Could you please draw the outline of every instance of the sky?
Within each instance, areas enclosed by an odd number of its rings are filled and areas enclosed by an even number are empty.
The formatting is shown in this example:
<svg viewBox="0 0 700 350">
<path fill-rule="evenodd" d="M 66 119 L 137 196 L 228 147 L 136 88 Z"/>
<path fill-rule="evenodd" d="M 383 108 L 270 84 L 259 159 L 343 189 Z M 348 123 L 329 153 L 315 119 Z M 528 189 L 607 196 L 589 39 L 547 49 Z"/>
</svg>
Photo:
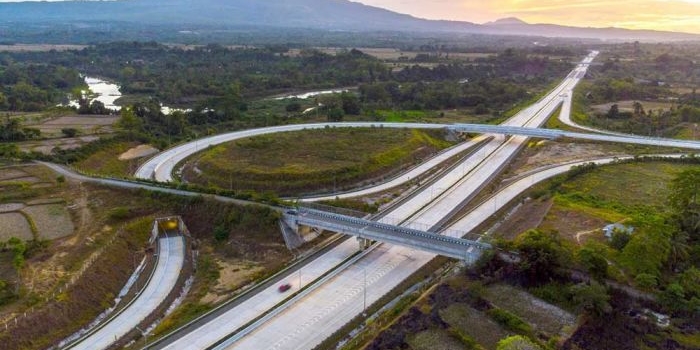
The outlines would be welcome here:
<svg viewBox="0 0 700 350">
<path fill-rule="evenodd" d="M 352 0 L 366 4 L 384 8 L 422 18 L 458 20 L 481 23 L 507 17 L 517 17 L 529 23 L 550 23 L 586 27 L 617 27 L 635 29 L 650 29 L 700 33 L 700 0 L 497 0 Z"/>
<path fill-rule="evenodd" d="M 380 7 L 422 18 L 456 20 L 482 23 L 506 17 L 517 17 L 529 23 L 548 23 L 586 27 L 617 27 L 633 29 L 652 29 L 696 33 L 700 34 L 700 0 L 350 0 L 370 5 Z M 15 2 L 21 0 L 0 0 L 0 2 Z"/>
</svg>

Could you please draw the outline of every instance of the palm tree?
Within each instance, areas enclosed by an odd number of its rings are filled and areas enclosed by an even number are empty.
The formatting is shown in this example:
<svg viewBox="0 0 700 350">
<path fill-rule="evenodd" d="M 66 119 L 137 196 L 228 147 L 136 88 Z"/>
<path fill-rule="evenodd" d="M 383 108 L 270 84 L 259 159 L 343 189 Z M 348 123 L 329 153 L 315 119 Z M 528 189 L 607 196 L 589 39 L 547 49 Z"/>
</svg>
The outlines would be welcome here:
<svg viewBox="0 0 700 350">
<path fill-rule="evenodd" d="M 690 255 L 690 247 L 688 244 L 689 235 L 685 232 L 680 230 L 674 232 L 671 238 L 668 259 L 669 268 L 674 271 L 678 266 L 678 265 L 687 259 Z"/>
</svg>

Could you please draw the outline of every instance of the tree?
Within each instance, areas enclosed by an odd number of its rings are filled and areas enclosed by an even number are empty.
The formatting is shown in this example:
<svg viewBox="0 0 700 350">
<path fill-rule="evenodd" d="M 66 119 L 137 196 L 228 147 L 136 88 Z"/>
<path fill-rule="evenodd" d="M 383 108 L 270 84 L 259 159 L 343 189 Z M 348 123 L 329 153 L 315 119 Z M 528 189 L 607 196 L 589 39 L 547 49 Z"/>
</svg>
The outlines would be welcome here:
<svg viewBox="0 0 700 350">
<path fill-rule="evenodd" d="M 355 94 L 345 92 L 341 94 L 342 108 L 345 114 L 354 115 L 359 115 L 361 112 L 361 108 L 359 100 Z"/>
<path fill-rule="evenodd" d="M 300 112 L 302 107 L 300 103 L 297 101 L 292 101 L 285 106 L 285 110 L 290 113 L 293 113 Z"/>
<path fill-rule="evenodd" d="M 612 235 L 609 244 L 611 247 L 621 252 L 629 242 L 631 238 L 630 234 L 626 230 L 622 230 L 615 227 L 612 231 Z"/>
<path fill-rule="evenodd" d="M 121 116 L 116 125 L 121 129 L 131 135 L 137 134 L 143 131 L 143 121 L 137 117 L 132 108 L 125 108 L 127 107 L 121 109 Z"/>
<path fill-rule="evenodd" d="M 62 128 L 61 131 L 65 137 L 71 138 L 76 136 L 78 134 L 78 130 L 75 128 Z"/>
<path fill-rule="evenodd" d="M 668 264 L 671 270 L 673 270 L 689 258 L 690 254 L 690 247 L 688 244 L 688 239 L 689 237 L 687 233 L 682 231 L 675 231 L 672 235 L 670 242 L 670 247 L 668 259 Z"/>
<path fill-rule="evenodd" d="M 334 108 L 330 110 L 329 110 L 327 115 L 328 121 L 333 122 L 341 122 L 344 116 L 344 112 L 342 108 Z"/>
<path fill-rule="evenodd" d="M 614 119 L 618 117 L 620 113 L 619 112 L 619 106 L 616 104 L 612 104 L 607 114 L 608 118 Z"/>
<path fill-rule="evenodd" d="M 520 254 L 521 261 L 519 264 L 519 270 L 529 276 L 528 282 L 533 283 L 548 282 L 558 274 L 558 270 L 570 260 L 570 254 L 568 250 L 562 246 L 561 240 L 559 236 L 556 232 L 544 232 L 537 230 L 529 230 L 518 237 L 516 241 L 516 247 Z"/>
<path fill-rule="evenodd" d="M 610 296 L 608 295 L 606 287 L 594 281 L 593 281 L 588 284 L 581 283 L 573 287 L 573 299 L 580 309 L 590 315 L 599 317 L 611 311 L 612 309 L 609 303 Z"/>
<path fill-rule="evenodd" d="M 638 118 L 644 115 L 645 113 L 643 106 L 640 102 L 636 101 L 633 104 L 634 116 Z"/>
<path fill-rule="evenodd" d="M 585 267 L 592 278 L 602 283 L 608 275 L 608 263 L 600 249 L 589 244 L 586 245 L 577 252 L 577 257 L 581 264 Z"/>
<path fill-rule="evenodd" d="M 681 171 L 671 182 L 670 187 L 671 192 L 669 197 L 669 201 L 673 209 L 681 213 L 698 206 L 700 199 L 700 167 Z"/>
<path fill-rule="evenodd" d="M 671 181 L 670 188 L 669 203 L 674 212 L 676 220 L 682 231 L 686 232 L 691 240 L 696 240 L 700 239 L 700 168 L 693 168 L 681 172 Z"/>
</svg>

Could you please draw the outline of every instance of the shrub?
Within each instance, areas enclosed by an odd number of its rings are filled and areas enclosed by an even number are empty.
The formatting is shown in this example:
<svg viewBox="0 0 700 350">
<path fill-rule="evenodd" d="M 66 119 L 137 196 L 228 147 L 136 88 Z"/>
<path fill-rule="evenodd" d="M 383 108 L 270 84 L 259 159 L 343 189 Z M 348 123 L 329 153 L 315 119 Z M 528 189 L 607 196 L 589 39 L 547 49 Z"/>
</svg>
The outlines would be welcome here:
<svg viewBox="0 0 700 350">
<path fill-rule="evenodd" d="M 504 327 L 509 330 L 517 333 L 526 335 L 531 333 L 532 329 L 530 325 L 525 322 L 518 317 L 505 310 L 497 308 L 494 308 L 487 311 L 487 314 L 495 321 Z"/>
<path fill-rule="evenodd" d="M 118 207 L 111 209 L 108 214 L 108 215 L 110 219 L 115 221 L 122 220 L 129 218 L 131 216 L 131 212 L 129 208 L 127 207 Z"/>
</svg>

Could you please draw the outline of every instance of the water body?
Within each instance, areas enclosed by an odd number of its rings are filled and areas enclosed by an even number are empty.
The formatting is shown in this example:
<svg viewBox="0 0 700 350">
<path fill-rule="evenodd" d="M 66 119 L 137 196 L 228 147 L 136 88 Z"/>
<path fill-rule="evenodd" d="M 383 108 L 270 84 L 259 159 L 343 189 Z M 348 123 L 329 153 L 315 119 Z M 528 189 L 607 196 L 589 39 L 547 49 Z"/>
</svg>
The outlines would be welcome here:
<svg viewBox="0 0 700 350">
<path fill-rule="evenodd" d="M 338 93 L 342 93 L 350 91 L 347 89 L 335 89 L 333 90 L 326 90 L 309 92 L 301 94 L 293 95 L 288 95 L 280 97 L 276 97 L 275 100 L 280 100 L 296 98 L 299 99 L 308 99 L 308 98 L 320 95 Z"/>
<path fill-rule="evenodd" d="M 97 78 L 85 76 L 84 81 L 88 86 L 90 91 L 96 96 L 88 101 L 91 103 L 96 100 L 102 102 L 106 108 L 115 111 L 121 111 L 121 106 L 115 105 L 115 101 L 122 96 L 119 85 Z M 191 109 L 178 109 L 162 106 L 161 109 L 162 113 L 168 115 L 175 111 L 189 112 Z M 78 101 L 72 100 L 68 105 L 78 108 L 79 106 Z"/>
<path fill-rule="evenodd" d="M 88 87 L 95 97 L 92 98 L 88 101 L 91 103 L 96 100 L 102 102 L 106 108 L 115 111 L 121 110 L 121 107 L 114 104 L 116 100 L 122 96 L 118 85 L 102 80 L 98 78 L 85 76 L 84 80 Z M 77 100 L 70 100 L 69 106 L 78 108 L 79 104 Z M 87 94 L 87 91 L 83 91 L 83 94 Z"/>
</svg>

